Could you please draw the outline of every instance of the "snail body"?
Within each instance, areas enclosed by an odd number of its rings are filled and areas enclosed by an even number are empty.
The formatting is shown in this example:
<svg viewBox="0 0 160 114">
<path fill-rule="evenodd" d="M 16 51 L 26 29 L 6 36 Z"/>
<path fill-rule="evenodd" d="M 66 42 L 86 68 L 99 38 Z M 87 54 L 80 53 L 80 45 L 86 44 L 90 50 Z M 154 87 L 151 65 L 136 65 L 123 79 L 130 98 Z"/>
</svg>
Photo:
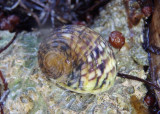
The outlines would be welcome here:
<svg viewBox="0 0 160 114">
<path fill-rule="evenodd" d="M 56 83 L 62 87 L 78 93 L 88 93 L 95 94 L 103 92 L 109 89 L 114 83 L 114 82 L 116 75 L 116 63 L 113 52 L 112 51 L 108 44 L 99 34 L 87 27 L 78 25 L 68 25 L 59 28 L 55 30 L 51 36 L 43 41 L 40 46 L 39 48 L 38 55 L 38 62 L 40 67 L 42 71 L 48 78 L 52 78 L 56 80 Z"/>
</svg>

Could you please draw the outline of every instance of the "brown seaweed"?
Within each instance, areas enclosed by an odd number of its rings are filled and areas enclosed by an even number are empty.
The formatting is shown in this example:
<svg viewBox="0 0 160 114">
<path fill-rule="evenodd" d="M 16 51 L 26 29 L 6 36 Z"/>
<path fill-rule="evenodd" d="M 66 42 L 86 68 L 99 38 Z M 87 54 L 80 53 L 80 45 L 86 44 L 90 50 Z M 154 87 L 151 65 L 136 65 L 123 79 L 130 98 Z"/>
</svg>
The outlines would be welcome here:
<svg viewBox="0 0 160 114">
<path fill-rule="evenodd" d="M 14 36 L 10 42 L 5 46 L 2 48 L 0 48 L 0 53 L 1 53 L 5 50 L 13 43 L 17 36 L 18 32 L 16 32 Z"/>
<path fill-rule="evenodd" d="M 4 87 L 4 91 L 0 91 L 0 95 L 1 93 L 0 98 L 0 110 L 1 114 L 4 114 L 3 107 L 4 103 L 6 100 L 10 91 L 9 92 L 8 85 L 8 84 L 5 79 L 0 69 L 0 78 L 2 81 Z"/>
<path fill-rule="evenodd" d="M 149 29 L 150 33 L 149 31 L 149 45 L 154 45 L 152 46 L 160 47 L 160 21 L 159 23 L 160 17 L 160 1 L 158 0 L 153 1 L 155 2 L 155 10 L 152 17 L 151 23 Z M 160 55 L 158 55 L 154 53 L 149 53 L 150 60 L 149 58 L 150 66 L 150 73 L 152 82 L 158 86 L 160 86 L 160 81 L 157 80 L 160 80 Z M 160 91 L 158 91 L 155 89 L 154 89 L 156 96 L 159 106 L 160 109 Z"/>
<path fill-rule="evenodd" d="M 135 111 L 136 114 L 149 114 L 148 111 L 148 109 L 144 106 L 143 102 L 138 99 L 134 94 L 132 97 L 131 95 L 130 102 L 131 104 L 134 109 L 133 111 Z M 132 112 L 132 113 L 133 113 L 134 112 Z"/>
</svg>

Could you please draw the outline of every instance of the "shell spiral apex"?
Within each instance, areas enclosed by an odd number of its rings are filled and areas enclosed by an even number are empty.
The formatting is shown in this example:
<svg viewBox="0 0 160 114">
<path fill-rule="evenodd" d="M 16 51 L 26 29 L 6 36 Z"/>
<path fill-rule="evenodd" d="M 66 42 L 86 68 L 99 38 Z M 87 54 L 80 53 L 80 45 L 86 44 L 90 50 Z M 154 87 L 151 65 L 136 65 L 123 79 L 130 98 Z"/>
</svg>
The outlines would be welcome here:
<svg viewBox="0 0 160 114">
<path fill-rule="evenodd" d="M 59 28 L 55 30 L 51 36 L 43 41 L 40 45 L 38 53 L 38 59 L 39 65 L 43 73 L 49 78 L 53 78 L 55 79 L 57 84 L 65 88 L 75 92 L 82 93 L 88 93 L 95 94 L 103 92 L 107 90 L 113 85 L 116 75 L 116 63 L 113 52 L 112 51 L 108 44 L 99 34 L 87 27 L 78 25 L 68 25 Z"/>
</svg>

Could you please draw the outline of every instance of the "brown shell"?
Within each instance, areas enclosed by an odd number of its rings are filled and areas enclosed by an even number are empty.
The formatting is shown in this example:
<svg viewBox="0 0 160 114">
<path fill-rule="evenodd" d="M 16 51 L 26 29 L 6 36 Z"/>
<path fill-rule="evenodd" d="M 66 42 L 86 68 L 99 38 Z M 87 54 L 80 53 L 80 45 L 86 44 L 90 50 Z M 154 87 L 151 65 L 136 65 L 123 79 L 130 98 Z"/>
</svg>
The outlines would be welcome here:
<svg viewBox="0 0 160 114">
<path fill-rule="evenodd" d="M 58 84 L 63 87 L 72 91 L 74 91 L 80 93 L 89 93 L 94 94 L 102 92 L 107 90 L 113 85 L 116 75 L 116 62 L 114 58 L 114 55 L 111 49 L 101 36 L 99 34 L 87 27 L 78 25 L 69 25 L 61 27 L 55 30 L 51 36 L 51 37 L 45 39 L 41 44 L 39 48 L 38 55 L 38 59 L 39 65 L 42 71 L 47 77 L 56 79 Z"/>
</svg>

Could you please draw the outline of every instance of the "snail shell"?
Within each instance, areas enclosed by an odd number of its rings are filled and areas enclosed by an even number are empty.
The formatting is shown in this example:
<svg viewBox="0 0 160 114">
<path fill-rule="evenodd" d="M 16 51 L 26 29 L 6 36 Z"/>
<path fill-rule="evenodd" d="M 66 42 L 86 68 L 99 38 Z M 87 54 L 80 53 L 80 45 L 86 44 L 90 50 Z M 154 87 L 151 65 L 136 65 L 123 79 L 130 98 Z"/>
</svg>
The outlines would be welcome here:
<svg viewBox="0 0 160 114">
<path fill-rule="evenodd" d="M 44 40 L 41 44 L 39 48 L 38 55 L 38 59 L 39 65 L 42 71 L 48 78 L 52 78 L 55 79 L 57 84 L 65 88 L 75 92 L 82 93 L 88 93 L 95 94 L 106 91 L 107 90 L 113 85 L 116 75 L 116 63 L 113 52 L 112 51 L 107 42 L 104 41 L 104 40 L 99 34 L 87 27 L 78 25 L 69 25 L 56 29 L 50 37 Z"/>
</svg>

